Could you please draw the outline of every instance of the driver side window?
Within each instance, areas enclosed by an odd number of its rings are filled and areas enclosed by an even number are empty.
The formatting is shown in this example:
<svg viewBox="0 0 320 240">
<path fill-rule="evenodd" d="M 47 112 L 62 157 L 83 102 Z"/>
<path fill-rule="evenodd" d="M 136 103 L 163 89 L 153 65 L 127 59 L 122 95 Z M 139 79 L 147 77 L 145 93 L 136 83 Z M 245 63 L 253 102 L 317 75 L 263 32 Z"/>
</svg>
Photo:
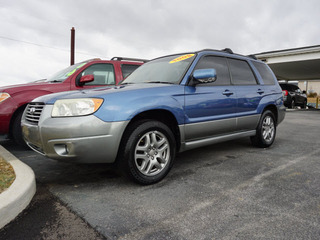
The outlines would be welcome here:
<svg viewBox="0 0 320 240">
<path fill-rule="evenodd" d="M 94 64 L 90 66 L 82 72 L 79 74 L 78 78 L 79 80 L 82 76 L 89 75 L 94 75 L 94 81 L 92 82 L 86 83 L 86 85 L 114 85 L 115 83 L 115 78 L 114 69 L 112 64 L 107 64 L 102 63 L 98 64 Z"/>
<path fill-rule="evenodd" d="M 205 56 L 198 62 L 196 68 L 195 66 L 195 70 L 200 69 L 208 69 L 212 68 L 216 70 L 217 77 L 216 81 L 213 82 L 208 84 L 204 84 L 207 86 L 220 86 L 231 85 L 230 76 L 227 63 L 225 58 L 223 57 L 212 56 L 208 55 L 210 56 Z"/>
</svg>

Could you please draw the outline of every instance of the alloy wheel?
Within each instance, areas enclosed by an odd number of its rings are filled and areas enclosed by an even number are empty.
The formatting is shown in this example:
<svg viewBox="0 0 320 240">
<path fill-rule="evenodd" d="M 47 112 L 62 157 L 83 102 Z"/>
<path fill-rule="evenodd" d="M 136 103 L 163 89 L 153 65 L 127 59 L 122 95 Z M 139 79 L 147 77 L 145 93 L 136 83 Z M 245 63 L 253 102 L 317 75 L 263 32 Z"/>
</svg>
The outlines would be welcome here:
<svg viewBox="0 0 320 240">
<path fill-rule="evenodd" d="M 159 174 L 166 166 L 169 162 L 170 158 L 170 147 L 169 142 L 165 135 L 158 131 L 149 131 L 142 136 L 138 141 L 136 145 L 134 154 L 135 164 L 137 168 L 143 175 L 148 176 L 153 176 Z"/>
<path fill-rule="evenodd" d="M 266 116 L 264 120 L 263 119 L 262 128 L 262 133 L 263 139 L 267 142 L 271 142 L 273 140 L 275 132 L 275 128 L 273 118 L 270 116 Z"/>
</svg>

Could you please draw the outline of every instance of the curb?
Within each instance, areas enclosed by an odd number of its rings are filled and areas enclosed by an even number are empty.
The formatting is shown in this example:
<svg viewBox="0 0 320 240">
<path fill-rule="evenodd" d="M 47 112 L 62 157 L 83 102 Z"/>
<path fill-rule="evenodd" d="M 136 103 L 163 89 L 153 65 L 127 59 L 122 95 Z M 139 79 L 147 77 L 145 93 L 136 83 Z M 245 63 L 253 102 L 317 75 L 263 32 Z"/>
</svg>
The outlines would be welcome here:
<svg viewBox="0 0 320 240">
<path fill-rule="evenodd" d="M 6 160 L 13 168 L 15 172 L 16 178 L 10 187 L 2 193 L 0 195 L 0 229 L 16 218 L 30 203 L 36 191 L 36 187 L 35 176 L 33 170 L 27 165 L 22 162 L 0 145 L 0 156 Z"/>
</svg>

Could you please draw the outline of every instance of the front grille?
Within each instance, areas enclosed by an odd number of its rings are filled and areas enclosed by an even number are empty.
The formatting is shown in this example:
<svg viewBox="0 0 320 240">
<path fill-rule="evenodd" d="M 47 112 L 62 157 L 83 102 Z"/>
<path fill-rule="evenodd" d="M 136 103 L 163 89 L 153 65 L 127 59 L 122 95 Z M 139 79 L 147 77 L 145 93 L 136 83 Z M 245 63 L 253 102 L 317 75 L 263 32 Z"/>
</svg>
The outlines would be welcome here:
<svg viewBox="0 0 320 240">
<path fill-rule="evenodd" d="M 33 124 L 37 125 L 40 119 L 42 111 L 44 107 L 44 103 L 35 103 L 31 102 L 33 103 L 29 103 L 26 109 L 26 111 L 25 120 L 30 123 Z"/>
</svg>

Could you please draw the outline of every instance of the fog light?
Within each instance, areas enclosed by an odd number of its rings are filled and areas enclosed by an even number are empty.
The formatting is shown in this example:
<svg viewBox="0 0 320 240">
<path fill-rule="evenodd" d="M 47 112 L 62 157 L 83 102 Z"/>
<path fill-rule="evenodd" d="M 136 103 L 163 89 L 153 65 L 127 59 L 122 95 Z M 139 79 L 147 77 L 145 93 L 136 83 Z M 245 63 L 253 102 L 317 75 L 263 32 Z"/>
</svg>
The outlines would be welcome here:
<svg viewBox="0 0 320 240">
<path fill-rule="evenodd" d="M 57 154 L 62 156 L 67 155 L 68 155 L 69 151 L 67 145 L 65 144 L 56 144 L 55 143 L 54 148 Z"/>
</svg>

